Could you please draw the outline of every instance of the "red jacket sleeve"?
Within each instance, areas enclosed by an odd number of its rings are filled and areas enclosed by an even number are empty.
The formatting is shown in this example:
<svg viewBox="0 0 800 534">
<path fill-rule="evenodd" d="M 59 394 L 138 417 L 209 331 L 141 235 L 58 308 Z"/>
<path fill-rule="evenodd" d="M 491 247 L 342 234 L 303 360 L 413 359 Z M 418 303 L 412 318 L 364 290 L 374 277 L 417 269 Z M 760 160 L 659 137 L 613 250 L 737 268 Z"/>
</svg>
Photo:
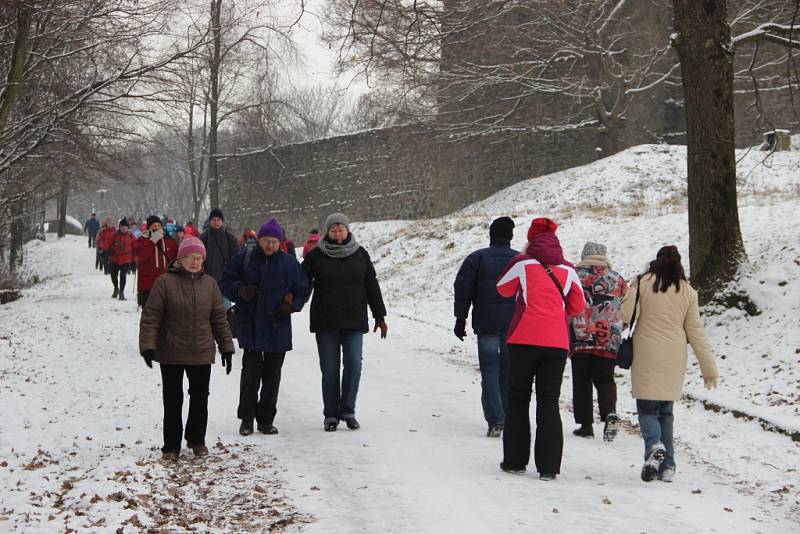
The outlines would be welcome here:
<svg viewBox="0 0 800 534">
<path fill-rule="evenodd" d="M 566 312 L 568 317 L 579 315 L 584 311 L 586 305 L 584 291 L 580 279 L 577 274 L 573 269 L 569 269 L 567 280 L 569 287 L 566 300 Z"/>
</svg>

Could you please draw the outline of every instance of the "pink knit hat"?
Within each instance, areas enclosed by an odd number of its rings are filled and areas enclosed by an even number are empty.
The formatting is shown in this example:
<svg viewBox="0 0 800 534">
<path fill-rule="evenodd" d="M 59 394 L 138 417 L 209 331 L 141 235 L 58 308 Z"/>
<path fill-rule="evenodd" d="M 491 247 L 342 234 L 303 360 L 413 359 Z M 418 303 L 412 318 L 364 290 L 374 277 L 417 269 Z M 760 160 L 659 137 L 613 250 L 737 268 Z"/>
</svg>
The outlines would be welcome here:
<svg viewBox="0 0 800 534">
<path fill-rule="evenodd" d="M 206 256 L 206 250 L 204 245 L 199 238 L 192 236 L 187 236 L 180 243 L 178 251 L 177 259 L 183 258 L 191 254 L 200 254 L 205 260 Z"/>
</svg>

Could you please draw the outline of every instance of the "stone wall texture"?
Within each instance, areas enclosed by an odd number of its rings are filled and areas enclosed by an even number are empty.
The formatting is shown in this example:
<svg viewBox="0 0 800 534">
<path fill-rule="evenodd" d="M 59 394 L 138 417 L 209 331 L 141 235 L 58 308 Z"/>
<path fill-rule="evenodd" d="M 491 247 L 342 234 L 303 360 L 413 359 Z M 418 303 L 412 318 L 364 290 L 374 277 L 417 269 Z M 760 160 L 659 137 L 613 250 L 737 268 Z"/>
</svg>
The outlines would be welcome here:
<svg viewBox="0 0 800 534">
<path fill-rule="evenodd" d="M 545 134 L 540 132 L 513 135 L 479 135 L 461 139 L 417 125 L 411 125 L 370 131 L 280 147 L 257 154 L 227 158 L 221 162 L 224 206 L 227 224 L 236 230 L 245 227 L 256 228 L 271 216 L 277 217 L 286 227 L 289 237 L 300 245 L 310 229 L 319 225 L 329 213 L 341 211 L 357 221 L 425 218 L 441 216 L 467 206 L 521 180 L 588 163 L 597 159 L 597 130 L 592 128 L 574 129 Z"/>
</svg>

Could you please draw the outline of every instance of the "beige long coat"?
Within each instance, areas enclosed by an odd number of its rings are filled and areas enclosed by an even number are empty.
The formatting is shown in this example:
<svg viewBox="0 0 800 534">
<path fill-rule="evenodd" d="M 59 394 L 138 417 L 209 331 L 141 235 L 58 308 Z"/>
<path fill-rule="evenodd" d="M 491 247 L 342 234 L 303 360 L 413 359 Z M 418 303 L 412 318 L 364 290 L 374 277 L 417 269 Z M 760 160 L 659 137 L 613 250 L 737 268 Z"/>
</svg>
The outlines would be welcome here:
<svg viewBox="0 0 800 534">
<path fill-rule="evenodd" d="M 673 284 L 666 292 L 653 292 L 654 275 L 648 273 L 642 277 L 634 337 L 634 358 L 631 370 L 632 376 L 632 396 L 637 399 L 650 400 L 675 401 L 681 398 L 688 358 L 687 341 L 690 343 L 697 358 L 704 378 L 719 377 L 714 357 L 707 340 L 699 314 L 697 293 L 687 282 L 681 281 L 679 292 Z M 637 291 L 637 282 L 633 281 L 623 300 L 621 313 L 625 324 L 630 323 Z"/>
</svg>

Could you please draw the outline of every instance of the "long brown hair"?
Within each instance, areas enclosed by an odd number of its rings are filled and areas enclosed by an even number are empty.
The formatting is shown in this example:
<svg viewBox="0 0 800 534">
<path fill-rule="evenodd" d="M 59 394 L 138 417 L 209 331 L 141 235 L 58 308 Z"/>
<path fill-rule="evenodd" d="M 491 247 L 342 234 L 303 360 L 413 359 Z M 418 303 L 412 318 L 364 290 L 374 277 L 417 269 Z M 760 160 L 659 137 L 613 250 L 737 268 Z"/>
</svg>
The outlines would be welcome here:
<svg viewBox="0 0 800 534">
<path fill-rule="evenodd" d="M 671 285 L 675 286 L 677 292 L 679 292 L 681 280 L 686 281 L 685 271 L 681 263 L 681 257 L 676 246 L 672 245 L 662 247 L 658 252 L 655 260 L 650 262 L 648 273 L 653 273 L 655 280 L 653 287 L 653 292 L 666 292 Z"/>
</svg>

